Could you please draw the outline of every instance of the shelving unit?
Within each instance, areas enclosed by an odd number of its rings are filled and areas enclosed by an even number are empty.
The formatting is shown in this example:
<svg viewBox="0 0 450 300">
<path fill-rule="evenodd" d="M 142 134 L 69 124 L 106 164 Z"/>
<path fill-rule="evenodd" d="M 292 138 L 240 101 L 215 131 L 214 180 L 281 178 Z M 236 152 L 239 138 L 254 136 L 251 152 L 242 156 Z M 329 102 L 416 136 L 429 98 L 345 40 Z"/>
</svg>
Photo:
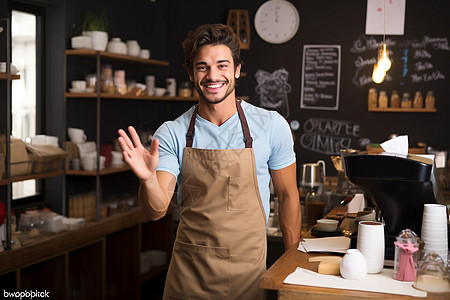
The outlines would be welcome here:
<svg viewBox="0 0 450 300">
<path fill-rule="evenodd" d="M 64 174 L 64 170 L 57 170 L 59 171 L 54 171 L 46 173 L 34 174 L 27 175 L 23 176 L 12 177 L 10 178 L 10 182 L 18 182 L 35 179 L 43 179 L 53 177 L 60 176 Z M 8 185 L 8 179 L 1 179 L 0 182 L 0 186 L 3 186 Z"/>
<path fill-rule="evenodd" d="M 434 109 L 418 108 L 369 108 L 368 111 L 371 112 L 398 112 L 417 113 L 434 113 L 437 111 L 434 107 Z"/>
<path fill-rule="evenodd" d="M 194 101 L 198 101 L 198 99 L 194 97 L 183 97 L 175 96 L 177 97 L 159 96 L 152 96 L 142 95 L 144 96 L 127 95 L 107 94 L 101 93 L 99 97 L 105 100 L 112 99 L 136 100 L 153 101 L 151 100 L 158 101 L 186 101 L 190 102 Z M 65 98 L 93 98 L 93 99 L 97 98 L 97 93 L 65 93 Z"/>
<path fill-rule="evenodd" d="M 67 101 L 71 101 L 71 104 L 81 100 L 88 100 L 96 101 L 95 132 L 95 142 L 97 146 L 97 167 L 99 164 L 100 156 L 101 134 L 102 121 L 101 118 L 102 104 L 112 100 L 135 101 L 167 101 L 194 102 L 198 99 L 194 97 L 179 97 L 153 96 L 141 95 L 143 96 L 130 95 L 110 94 L 102 93 L 100 88 L 102 63 L 119 63 L 123 69 L 123 65 L 133 64 L 143 67 L 161 67 L 166 68 L 166 76 L 168 73 L 169 62 L 155 59 L 147 59 L 131 56 L 112 53 L 103 51 L 87 50 L 74 50 L 70 49 L 65 51 L 64 72 L 64 81 L 66 85 L 69 80 L 67 79 L 68 73 L 68 59 L 75 57 L 91 60 L 93 65 L 95 60 L 96 68 L 96 76 L 97 88 L 95 92 L 89 93 L 76 93 L 64 92 L 64 126 L 70 127 L 67 123 Z M 95 177 L 95 187 L 97 214 L 95 219 L 100 220 L 100 205 L 102 197 L 101 180 L 101 176 L 115 174 L 130 171 L 129 167 L 117 168 L 107 168 L 101 170 L 98 166 L 96 170 L 91 172 L 80 170 L 66 170 L 65 176 L 80 176 Z M 63 211 L 67 212 L 67 205 L 64 200 L 63 207 Z M 64 128 L 64 133 L 63 144 L 65 144 L 66 128 Z M 63 90 L 68 91 L 67 86 Z M 64 190 L 67 190 L 65 185 Z M 68 192 L 64 191 L 65 195 Z"/>
</svg>

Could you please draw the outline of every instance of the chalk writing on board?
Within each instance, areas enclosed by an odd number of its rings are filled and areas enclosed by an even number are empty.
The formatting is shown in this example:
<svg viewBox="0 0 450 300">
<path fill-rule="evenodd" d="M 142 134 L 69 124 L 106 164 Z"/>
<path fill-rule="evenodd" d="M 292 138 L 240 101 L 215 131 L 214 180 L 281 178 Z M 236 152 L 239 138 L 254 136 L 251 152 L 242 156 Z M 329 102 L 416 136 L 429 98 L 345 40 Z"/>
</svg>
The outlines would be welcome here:
<svg viewBox="0 0 450 300">
<path fill-rule="evenodd" d="M 440 69 L 433 56 L 438 56 L 440 51 L 450 51 L 450 49 L 447 38 L 431 37 L 425 36 L 420 40 L 399 40 L 387 39 L 386 43 L 388 47 L 390 57 L 392 62 L 395 63 L 397 57 L 400 61 L 401 65 L 400 71 L 396 73 L 392 71 L 387 73 L 385 80 L 390 81 L 397 78 L 402 86 L 407 83 L 417 83 L 444 80 L 446 77 L 445 71 Z M 362 35 L 353 42 L 350 52 L 357 54 L 354 61 L 355 71 L 352 81 L 355 86 L 361 87 L 372 82 L 371 75 L 373 66 L 377 59 L 378 48 L 379 44 L 375 38 Z"/>
<path fill-rule="evenodd" d="M 341 149 L 347 149 L 352 147 L 352 140 L 360 137 L 360 125 L 353 122 L 340 120 L 329 119 L 309 118 L 303 125 L 303 131 L 299 141 L 302 148 L 319 153 L 330 155 L 338 154 Z M 359 140 L 360 146 L 364 146 L 370 142 L 370 140 L 366 138 L 360 138 Z"/>
<path fill-rule="evenodd" d="M 308 109 L 337 110 L 339 106 L 340 68 L 340 45 L 305 45 L 303 53 L 302 86 L 301 84 L 301 108 Z"/>
<path fill-rule="evenodd" d="M 255 77 L 258 85 L 254 88 L 258 96 L 254 103 L 261 107 L 275 110 L 285 117 L 288 117 L 290 113 L 288 99 L 288 93 L 292 92 L 292 87 L 288 82 L 289 72 L 284 68 L 276 70 L 272 73 L 262 70 L 256 70 Z"/>
</svg>

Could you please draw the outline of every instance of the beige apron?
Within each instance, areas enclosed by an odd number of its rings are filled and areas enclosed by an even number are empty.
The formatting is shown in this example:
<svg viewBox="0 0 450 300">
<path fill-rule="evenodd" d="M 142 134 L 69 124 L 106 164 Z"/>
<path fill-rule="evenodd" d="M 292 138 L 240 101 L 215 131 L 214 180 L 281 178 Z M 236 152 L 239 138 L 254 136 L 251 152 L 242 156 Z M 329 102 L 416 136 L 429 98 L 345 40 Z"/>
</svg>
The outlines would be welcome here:
<svg viewBox="0 0 450 300">
<path fill-rule="evenodd" d="M 187 136 L 187 142 L 184 151 L 182 169 L 182 207 L 179 226 L 165 285 L 164 299 L 250 299 L 254 300 L 264 299 L 264 291 L 259 288 L 259 279 L 266 269 L 266 246 L 265 215 L 259 192 L 256 174 L 255 159 L 247 123 L 240 104 L 236 101 L 247 148 L 241 149 L 213 150 L 192 148 L 195 120 L 198 108 L 194 110 Z"/>
</svg>

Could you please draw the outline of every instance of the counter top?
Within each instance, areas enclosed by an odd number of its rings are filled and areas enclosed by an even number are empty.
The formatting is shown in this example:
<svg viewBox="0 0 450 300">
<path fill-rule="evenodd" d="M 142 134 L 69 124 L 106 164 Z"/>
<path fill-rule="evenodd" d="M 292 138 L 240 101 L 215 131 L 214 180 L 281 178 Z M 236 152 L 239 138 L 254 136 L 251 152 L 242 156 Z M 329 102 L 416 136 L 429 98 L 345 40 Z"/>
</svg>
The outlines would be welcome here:
<svg viewBox="0 0 450 300">
<path fill-rule="evenodd" d="M 304 253 L 297 250 L 298 245 L 294 245 L 284 253 L 264 274 L 261 279 L 260 288 L 278 291 L 278 299 L 288 300 L 289 299 L 332 299 L 334 300 L 354 298 L 359 299 L 424 299 L 415 297 L 400 295 L 381 293 L 367 292 L 352 290 L 336 289 L 330 288 L 299 285 L 283 284 L 285 278 L 299 267 L 317 272 L 319 262 L 309 262 L 309 257 L 328 255 L 321 253 Z M 450 299 L 450 293 L 428 293 L 427 299 Z M 312 238 L 309 230 L 303 237 Z M 354 224 L 354 222 L 348 222 L 347 224 Z M 344 219 L 343 226 L 346 224 Z"/>
</svg>

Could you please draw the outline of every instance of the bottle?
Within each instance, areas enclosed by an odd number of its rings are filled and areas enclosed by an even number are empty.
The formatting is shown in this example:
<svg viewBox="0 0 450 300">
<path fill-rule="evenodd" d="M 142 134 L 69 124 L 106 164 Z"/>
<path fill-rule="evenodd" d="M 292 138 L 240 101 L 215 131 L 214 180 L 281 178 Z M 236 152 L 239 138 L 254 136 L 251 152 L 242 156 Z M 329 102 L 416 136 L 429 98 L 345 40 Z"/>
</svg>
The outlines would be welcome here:
<svg viewBox="0 0 450 300">
<path fill-rule="evenodd" d="M 101 80 L 101 90 L 103 93 L 110 94 L 114 94 L 115 92 L 115 88 L 113 78 L 113 73 L 111 65 L 105 65 L 102 67 Z"/>
<path fill-rule="evenodd" d="M 392 93 L 390 101 L 390 107 L 393 108 L 399 108 L 400 106 L 400 97 L 397 90 L 394 90 Z"/>
<path fill-rule="evenodd" d="M 377 92 L 375 88 L 371 88 L 369 89 L 368 100 L 368 107 L 369 109 L 376 108 L 377 106 Z"/>
<path fill-rule="evenodd" d="M 423 108 L 423 100 L 422 93 L 419 91 L 417 91 L 415 95 L 415 97 L 413 103 L 413 107 L 416 108 Z"/>
<path fill-rule="evenodd" d="M 378 107 L 381 108 L 387 108 L 388 106 L 388 98 L 386 94 L 386 91 L 380 91 L 378 102 Z"/>
<path fill-rule="evenodd" d="M 185 81 L 180 84 L 180 85 L 178 93 L 180 97 L 191 97 L 192 95 L 192 90 L 191 85 L 189 81 Z"/>
<path fill-rule="evenodd" d="M 394 243 L 395 247 L 394 270 L 394 279 L 401 281 L 414 281 L 416 277 L 416 270 L 418 262 L 419 240 L 417 234 L 409 229 L 405 229 L 400 232 L 396 238 L 396 240 Z"/>
<path fill-rule="evenodd" d="M 435 107 L 435 99 L 433 91 L 428 91 L 425 100 L 425 108 L 428 109 L 434 109 Z"/>
<path fill-rule="evenodd" d="M 402 97 L 401 104 L 401 108 L 411 108 L 412 104 L 411 97 L 410 99 L 410 94 L 406 92 L 404 92 Z"/>
<path fill-rule="evenodd" d="M 322 218 L 325 206 L 325 201 L 324 197 L 320 192 L 319 194 L 317 189 L 314 189 L 306 195 L 305 201 L 306 215 L 308 227 L 308 229 L 314 226 L 315 225 L 317 220 Z"/>
</svg>

